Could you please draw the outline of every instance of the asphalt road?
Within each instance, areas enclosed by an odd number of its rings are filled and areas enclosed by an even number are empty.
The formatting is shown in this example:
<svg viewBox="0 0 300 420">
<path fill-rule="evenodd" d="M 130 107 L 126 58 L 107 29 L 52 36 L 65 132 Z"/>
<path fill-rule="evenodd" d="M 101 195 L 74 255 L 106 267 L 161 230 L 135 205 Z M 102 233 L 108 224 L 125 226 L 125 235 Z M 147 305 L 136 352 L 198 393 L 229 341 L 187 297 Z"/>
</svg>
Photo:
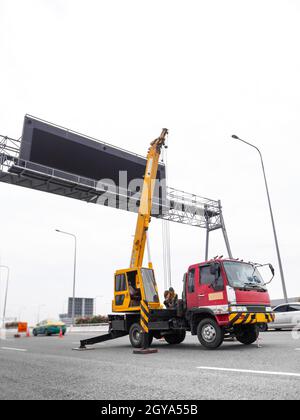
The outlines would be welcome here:
<svg viewBox="0 0 300 420">
<path fill-rule="evenodd" d="M 64 338 L 48 337 L 27 338 L 0 340 L 0 399 L 91 399 L 104 400 L 123 399 L 127 400 L 148 399 L 160 400 L 167 399 L 300 399 L 300 339 L 294 340 L 290 332 L 269 332 L 261 335 L 261 349 L 254 345 L 246 347 L 234 342 L 227 342 L 218 351 L 208 351 L 202 348 L 195 337 L 188 336 L 185 342 L 178 346 L 170 346 L 161 341 L 154 341 L 154 345 L 160 351 L 156 354 L 143 356 L 133 354 L 128 337 L 98 345 L 94 350 L 83 352 L 71 351 L 81 339 L 92 335 L 70 334 Z"/>
</svg>

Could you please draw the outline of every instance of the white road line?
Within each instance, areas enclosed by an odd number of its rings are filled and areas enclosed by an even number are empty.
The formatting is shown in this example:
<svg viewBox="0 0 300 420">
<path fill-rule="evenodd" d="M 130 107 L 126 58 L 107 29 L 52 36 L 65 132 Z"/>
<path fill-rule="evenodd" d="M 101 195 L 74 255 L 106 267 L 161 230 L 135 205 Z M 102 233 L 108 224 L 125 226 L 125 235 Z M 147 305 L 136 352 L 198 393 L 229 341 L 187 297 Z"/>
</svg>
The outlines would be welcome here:
<svg viewBox="0 0 300 420">
<path fill-rule="evenodd" d="M 217 371 L 226 372 L 241 373 L 245 373 L 261 375 L 283 376 L 295 377 L 299 377 L 300 379 L 300 374 L 296 373 L 282 372 L 260 371 L 251 370 L 233 369 L 224 368 L 210 367 L 197 367 L 197 369 L 202 370 Z"/>
<path fill-rule="evenodd" d="M 22 352 L 27 352 L 27 351 L 26 349 L 16 348 L 5 347 L 1 347 L 0 349 L 3 350 L 17 351 Z"/>
</svg>

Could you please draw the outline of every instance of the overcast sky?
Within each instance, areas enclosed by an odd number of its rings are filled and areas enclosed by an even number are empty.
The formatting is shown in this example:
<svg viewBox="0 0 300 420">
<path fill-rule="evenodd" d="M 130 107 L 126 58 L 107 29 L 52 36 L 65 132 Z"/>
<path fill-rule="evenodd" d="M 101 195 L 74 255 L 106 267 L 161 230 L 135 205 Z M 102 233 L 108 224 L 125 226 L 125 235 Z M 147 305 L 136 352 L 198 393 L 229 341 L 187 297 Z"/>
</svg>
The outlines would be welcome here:
<svg viewBox="0 0 300 420">
<path fill-rule="evenodd" d="M 0 0 L 0 133 L 18 138 L 21 134 L 24 115 L 28 113 L 111 143 L 117 146 L 145 155 L 150 142 L 160 134 L 162 126 L 169 128 L 169 184 L 176 188 L 222 201 L 230 241 L 235 257 L 261 262 L 272 262 L 278 271 L 270 288 L 271 296 L 277 298 L 282 296 L 276 253 L 258 154 L 253 150 L 231 139 L 233 133 L 256 143 L 263 152 L 270 185 L 289 296 L 299 296 L 300 204 L 299 192 L 300 88 L 299 76 L 300 2 L 296 0 L 190 0 L 186 1 L 168 0 L 84 0 Z M 40 304 L 41 318 L 54 317 L 66 309 L 67 298 L 72 292 L 72 239 L 53 232 L 57 227 L 77 234 L 79 243 L 77 295 L 91 297 L 102 295 L 97 301 L 98 312 L 109 312 L 113 291 L 113 274 L 115 269 L 128 267 L 136 215 L 8 185 L 0 184 L 1 208 L 0 251 L 1 263 L 12 267 L 7 315 L 35 322 Z M 204 260 L 205 232 L 197 228 L 171 224 L 172 275 L 175 288 L 181 292 L 182 277 L 188 266 Z M 153 259 L 161 294 L 163 289 L 162 243 L 161 221 L 153 220 L 151 231 Z M 212 236 L 210 257 L 225 253 L 221 232 L 215 232 Z M 1 280 L 1 301 L 3 297 L 5 275 L 3 270 Z"/>
</svg>

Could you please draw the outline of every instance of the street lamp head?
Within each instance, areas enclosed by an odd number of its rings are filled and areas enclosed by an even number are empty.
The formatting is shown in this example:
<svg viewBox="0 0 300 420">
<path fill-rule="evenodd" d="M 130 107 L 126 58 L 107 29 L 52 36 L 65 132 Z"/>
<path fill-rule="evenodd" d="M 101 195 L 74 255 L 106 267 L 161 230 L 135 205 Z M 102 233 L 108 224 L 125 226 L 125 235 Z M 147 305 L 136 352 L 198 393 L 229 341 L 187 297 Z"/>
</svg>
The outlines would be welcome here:
<svg viewBox="0 0 300 420">
<path fill-rule="evenodd" d="M 237 135 L 232 135 L 232 138 L 237 140 L 241 140 L 240 139 Z"/>
</svg>

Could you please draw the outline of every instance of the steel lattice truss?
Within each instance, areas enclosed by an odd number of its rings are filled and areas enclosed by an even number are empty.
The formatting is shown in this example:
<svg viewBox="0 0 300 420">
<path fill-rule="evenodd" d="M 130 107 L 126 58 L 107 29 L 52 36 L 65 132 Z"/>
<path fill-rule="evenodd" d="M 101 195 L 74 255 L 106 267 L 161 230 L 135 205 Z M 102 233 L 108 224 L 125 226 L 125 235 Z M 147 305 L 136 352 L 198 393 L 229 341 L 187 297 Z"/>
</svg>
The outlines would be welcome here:
<svg viewBox="0 0 300 420">
<path fill-rule="evenodd" d="M 116 192 L 110 190 L 111 186 L 97 183 L 97 181 L 80 177 L 72 174 L 19 159 L 19 154 L 21 143 L 21 139 L 17 140 L 4 136 L 0 136 L 0 182 L 3 182 L 37 190 L 60 195 L 92 203 L 99 203 L 99 199 L 104 193 L 114 195 L 117 202 L 118 208 L 123 208 L 120 204 L 124 201 L 128 201 L 128 191 L 123 191 L 119 190 L 116 198 Z M 170 221 L 202 228 L 212 231 L 218 229 L 223 228 L 224 223 L 222 215 L 222 209 L 220 201 L 212 200 L 167 187 L 167 199 L 163 206 L 163 210 L 160 214 L 152 216 Z M 135 208 L 128 211 L 136 211 L 138 206 L 134 206 Z M 134 197 L 130 200 L 139 200 Z M 108 206 L 111 204 L 105 203 L 101 203 Z"/>
</svg>

